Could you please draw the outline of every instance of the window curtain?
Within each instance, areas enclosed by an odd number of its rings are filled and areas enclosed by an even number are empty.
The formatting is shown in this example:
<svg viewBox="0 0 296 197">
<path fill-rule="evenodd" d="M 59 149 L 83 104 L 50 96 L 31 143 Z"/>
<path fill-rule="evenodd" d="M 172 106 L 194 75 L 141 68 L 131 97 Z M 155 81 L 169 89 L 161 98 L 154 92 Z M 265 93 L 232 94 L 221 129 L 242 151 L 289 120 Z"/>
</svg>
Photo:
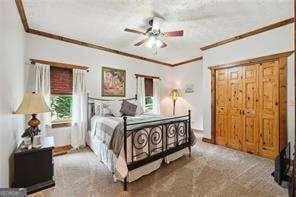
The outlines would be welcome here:
<svg viewBox="0 0 296 197">
<path fill-rule="evenodd" d="M 48 65 L 36 63 L 35 67 L 34 65 L 35 81 L 35 91 L 43 96 L 44 99 L 47 105 L 50 107 L 50 66 Z M 38 114 L 38 119 L 39 119 L 41 123 L 40 126 L 41 133 L 44 137 L 47 133 L 47 132 L 51 125 L 51 114 L 49 113 L 41 113 L 43 114 Z"/>
<path fill-rule="evenodd" d="M 158 79 L 153 79 L 153 113 L 156 114 L 160 114 L 160 80 Z"/>
<path fill-rule="evenodd" d="M 145 112 L 145 78 L 141 77 L 138 77 L 137 80 L 137 100 L 140 104 L 144 110 Z"/>
<path fill-rule="evenodd" d="M 87 130 L 87 103 L 86 84 L 85 79 L 86 71 L 78 69 L 73 69 L 73 88 L 72 109 L 72 121 L 71 142 L 71 146 L 75 149 L 86 146 L 85 145 L 85 137 Z"/>
</svg>

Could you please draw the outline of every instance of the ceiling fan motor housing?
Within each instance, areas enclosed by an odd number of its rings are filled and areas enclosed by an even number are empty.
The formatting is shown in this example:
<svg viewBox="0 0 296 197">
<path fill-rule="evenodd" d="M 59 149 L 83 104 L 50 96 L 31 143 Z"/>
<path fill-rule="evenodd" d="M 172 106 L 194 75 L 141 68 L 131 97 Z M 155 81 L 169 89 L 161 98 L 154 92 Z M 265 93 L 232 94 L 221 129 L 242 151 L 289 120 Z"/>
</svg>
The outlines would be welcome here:
<svg viewBox="0 0 296 197">
<path fill-rule="evenodd" d="M 151 26 L 150 28 L 147 29 L 146 34 L 148 37 L 152 36 L 157 37 L 160 35 L 161 35 L 161 34 L 160 30 L 153 30 Z"/>
<path fill-rule="evenodd" d="M 152 26 L 153 26 L 153 18 L 151 18 L 148 22 L 149 25 Z"/>
</svg>

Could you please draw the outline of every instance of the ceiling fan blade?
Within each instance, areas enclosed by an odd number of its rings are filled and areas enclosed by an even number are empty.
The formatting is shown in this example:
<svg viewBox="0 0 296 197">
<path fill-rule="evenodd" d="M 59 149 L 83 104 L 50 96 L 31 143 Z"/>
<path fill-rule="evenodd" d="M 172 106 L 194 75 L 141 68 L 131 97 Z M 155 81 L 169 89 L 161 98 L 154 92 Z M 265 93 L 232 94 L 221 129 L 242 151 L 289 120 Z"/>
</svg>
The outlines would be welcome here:
<svg viewBox="0 0 296 197">
<path fill-rule="evenodd" d="M 167 46 L 167 44 L 162 41 L 161 40 L 162 44 L 160 47 L 161 48 L 163 48 Z"/>
<path fill-rule="evenodd" d="M 127 28 L 126 28 L 123 30 L 127 32 L 134 33 L 144 35 L 146 35 L 146 33 L 141 31 L 136 30 Z"/>
<path fill-rule="evenodd" d="M 164 36 L 168 37 L 183 36 L 183 30 L 181 30 L 177 31 L 166 32 L 162 33 L 164 34 Z"/>
<path fill-rule="evenodd" d="M 146 38 L 140 41 L 133 45 L 135 46 L 139 46 L 146 42 L 148 39 L 149 38 Z"/>
</svg>

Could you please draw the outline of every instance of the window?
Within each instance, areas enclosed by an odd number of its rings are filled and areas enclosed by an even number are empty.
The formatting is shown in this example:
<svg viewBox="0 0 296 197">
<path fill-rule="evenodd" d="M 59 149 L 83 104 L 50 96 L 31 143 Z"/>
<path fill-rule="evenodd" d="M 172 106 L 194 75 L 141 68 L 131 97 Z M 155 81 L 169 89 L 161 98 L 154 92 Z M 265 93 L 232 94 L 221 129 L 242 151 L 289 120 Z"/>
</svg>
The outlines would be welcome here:
<svg viewBox="0 0 296 197">
<path fill-rule="evenodd" d="M 72 95 L 52 95 L 51 98 L 51 116 L 53 121 L 56 122 L 67 122 L 71 120 L 71 111 L 72 99 Z"/>
<path fill-rule="evenodd" d="M 72 96 L 73 78 L 72 69 L 69 69 L 52 67 L 50 69 L 50 75 L 51 97 L 51 115 L 52 121 L 54 124 L 59 123 L 70 122 L 71 120 L 71 114 Z"/>
<path fill-rule="evenodd" d="M 149 78 L 145 78 L 145 82 L 144 80 L 145 86 L 145 112 L 148 112 L 153 110 L 153 79 Z"/>
<path fill-rule="evenodd" d="M 149 96 L 145 96 L 145 112 L 148 112 L 153 110 L 153 97 Z"/>
</svg>

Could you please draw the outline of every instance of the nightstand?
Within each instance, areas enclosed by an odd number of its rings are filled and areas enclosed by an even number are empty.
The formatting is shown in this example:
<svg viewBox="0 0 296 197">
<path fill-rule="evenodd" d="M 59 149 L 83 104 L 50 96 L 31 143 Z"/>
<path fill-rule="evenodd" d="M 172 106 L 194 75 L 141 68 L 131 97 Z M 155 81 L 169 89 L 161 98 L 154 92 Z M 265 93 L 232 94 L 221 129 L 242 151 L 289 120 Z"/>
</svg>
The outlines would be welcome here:
<svg viewBox="0 0 296 197">
<path fill-rule="evenodd" d="M 26 188 L 28 193 L 29 194 L 35 192 L 54 186 L 55 184 L 53 177 L 54 175 L 53 150 L 54 146 L 54 137 L 44 137 L 41 148 L 33 148 L 29 150 L 27 149 L 22 149 L 21 146 L 16 149 L 13 154 L 14 161 L 13 162 L 13 179 L 12 188 Z"/>
</svg>

